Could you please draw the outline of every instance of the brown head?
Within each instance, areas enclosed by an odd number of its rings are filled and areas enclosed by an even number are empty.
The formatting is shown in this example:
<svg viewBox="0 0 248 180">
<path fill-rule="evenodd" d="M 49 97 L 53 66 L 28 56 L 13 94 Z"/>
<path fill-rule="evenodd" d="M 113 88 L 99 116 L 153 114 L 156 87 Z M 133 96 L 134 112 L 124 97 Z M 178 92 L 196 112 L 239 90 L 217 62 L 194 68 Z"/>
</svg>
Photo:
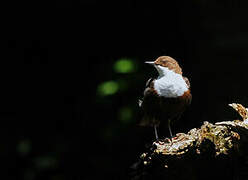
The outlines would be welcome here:
<svg viewBox="0 0 248 180">
<path fill-rule="evenodd" d="M 161 56 L 157 58 L 154 62 L 155 65 L 160 65 L 164 67 L 166 67 L 171 70 L 175 72 L 175 73 L 182 74 L 182 70 L 179 65 L 177 61 L 171 57 L 169 56 Z"/>
</svg>

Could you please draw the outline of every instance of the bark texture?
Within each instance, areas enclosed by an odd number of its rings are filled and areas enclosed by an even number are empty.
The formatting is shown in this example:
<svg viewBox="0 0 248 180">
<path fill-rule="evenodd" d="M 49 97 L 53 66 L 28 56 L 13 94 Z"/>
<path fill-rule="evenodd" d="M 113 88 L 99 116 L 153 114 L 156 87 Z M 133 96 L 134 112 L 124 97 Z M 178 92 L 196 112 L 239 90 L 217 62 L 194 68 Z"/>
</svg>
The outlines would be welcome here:
<svg viewBox="0 0 248 180">
<path fill-rule="evenodd" d="M 132 166 L 130 175 L 132 179 L 191 179 L 248 179 L 248 110 L 240 104 L 234 103 L 228 104 L 237 111 L 242 118 L 241 120 L 225 121 L 212 124 L 205 121 L 201 127 L 192 129 L 187 133 L 179 133 L 172 139 L 167 138 L 159 141 L 153 142 L 146 152 L 142 153 L 138 161 Z"/>
</svg>

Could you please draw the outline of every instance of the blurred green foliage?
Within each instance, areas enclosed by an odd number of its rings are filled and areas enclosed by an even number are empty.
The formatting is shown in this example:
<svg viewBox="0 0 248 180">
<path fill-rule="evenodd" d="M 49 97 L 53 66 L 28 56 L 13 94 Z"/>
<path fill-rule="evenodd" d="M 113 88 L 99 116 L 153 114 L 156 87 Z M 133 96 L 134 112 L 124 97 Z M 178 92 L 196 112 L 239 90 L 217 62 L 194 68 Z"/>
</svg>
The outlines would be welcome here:
<svg viewBox="0 0 248 180">
<path fill-rule="evenodd" d="M 100 96 L 105 96 L 112 95 L 116 93 L 120 90 L 123 90 L 127 88 L 128 84 L 126 81 L 121 78 L 122 79 L 115 80 L 111 80 L 100 83 L 97 88 L 97 94 Z M 135 61 L 128 58 L 119 58 L 113 65 L 113 69 L 115 73 L 129 73 L 133 72 L 137 69 Z"/>
<path fill-rule="evenodd" d="M 130 107 L 122 107 L 121 109 L 120 107 L 119 114 L 119 120 L 122 122 L 120 123 L 126 124 L 130 123 L 132 119 L 133 113 Z"/>
<path fill-rule="evenodd" d="M 57 163 L 57 161 L 54 157 L 48 156 L 42 156 L 44 157 L 40 156 L 42 157 L 38 157 L 34 159 L 35 166 L 39 169 L 43 169 L 52 168 L 56 167 Z"/>
<path fill-rule="evenodd" d="M 117 82 L 113 81 L 107 81 L 105 82 L 104 82 L 98 85 L 98 89 L 97 90 L 99 95 L 102 96 L 110 95 L 114 94 L 119 90 L 119 86 Z"/>
<path fill-rule="evenodd" d="M 17 152 L 22 156 L 26 156 L 31 150 L 31 142 L 28 140 L 23 140 L 18 143 L 20 144 L 17 144 Z"/>
<path fill-rule="evenodd" d="M 117 82 L 119 86 L 119 90 L 122 91 L 123 91 L 127 90 L 130 84 L 130 82 L 128 80 L 124 79 L 118 79 Z"/>
<path fill-rule="evenodd" d="M 114 63 L 113 68 L 115 72 L 120 73 L 130 73 L 135 71 L 135 65 L 133 60 L 126 58 L 122 58 L 118 60 Z"/>
</svg>

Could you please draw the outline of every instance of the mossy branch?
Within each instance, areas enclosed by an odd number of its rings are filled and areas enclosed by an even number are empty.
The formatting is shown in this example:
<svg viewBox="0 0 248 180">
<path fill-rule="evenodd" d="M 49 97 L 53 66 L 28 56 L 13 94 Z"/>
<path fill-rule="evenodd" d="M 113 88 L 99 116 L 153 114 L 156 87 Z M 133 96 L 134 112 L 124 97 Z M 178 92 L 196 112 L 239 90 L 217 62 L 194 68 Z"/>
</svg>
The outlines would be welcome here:
<svg viewBox="0 0 248 180">
<path fill-rule="evenodd" d="M 224 121 L 213 124 L 206 122 L 199 128 L 191 129 L 187 134 L 183 133 L 179 133 L 172 139 L 167 138 L 163 140 L 153 142 L 153 144 L 140 156 L 139 161 L 132 166 L 132 179 L 155 179 L 159 178 L 174 179 L 219 179 L 215 174 L 221 175 L 221 178 L 225 177 L 225 179 L 234 179 L 238 176 L 245 175 L 248 179 L 248 173 L 240 173 L 248 170 L 248 165 L 247 161 L 242 162 L 243 163 L 242 168 L 238 167 L 242 160 L 246 160 L 248 156 L 248 110 L 240 104 L 233 103 L 229 105 L 235 109 L 239 113 L 243 120 Z M 239 170 L 243 168 L 245 167 L 245 170 Z"/>
</svg>

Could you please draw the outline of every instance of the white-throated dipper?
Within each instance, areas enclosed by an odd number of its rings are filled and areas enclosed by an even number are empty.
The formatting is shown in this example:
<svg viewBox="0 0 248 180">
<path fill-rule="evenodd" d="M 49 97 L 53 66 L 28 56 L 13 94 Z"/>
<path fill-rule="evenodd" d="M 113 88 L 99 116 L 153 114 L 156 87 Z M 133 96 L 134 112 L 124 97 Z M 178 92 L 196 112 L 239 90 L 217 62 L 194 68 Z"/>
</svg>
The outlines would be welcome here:
<svg viewBox="0 0 248 180">
<path fill-rule="evenodd" d="M 190 90 L 190 85 L 189 81 L 186 77 L 182 76 L 182 70 L 176 60 L 168 56 L 161 56 L 153 62 L 144 62 L 154 66 L 158 70 L 159 75 L 156 80 L 151 78 L 147 81 L 143 99 L 139 101 L 139 106 L 143 109 L 144 115 L 139 125 L 146 126 L 152 126 L 154 127 L 156 139 L 158 139 L 157 127 L 162 123 L 168 126 L 171 138 L 172 137 L 172 133 L 170 125 L 171 121 L 179 119 L 181 115 L 190 104 L 192 97 Z"/>
</svg>

